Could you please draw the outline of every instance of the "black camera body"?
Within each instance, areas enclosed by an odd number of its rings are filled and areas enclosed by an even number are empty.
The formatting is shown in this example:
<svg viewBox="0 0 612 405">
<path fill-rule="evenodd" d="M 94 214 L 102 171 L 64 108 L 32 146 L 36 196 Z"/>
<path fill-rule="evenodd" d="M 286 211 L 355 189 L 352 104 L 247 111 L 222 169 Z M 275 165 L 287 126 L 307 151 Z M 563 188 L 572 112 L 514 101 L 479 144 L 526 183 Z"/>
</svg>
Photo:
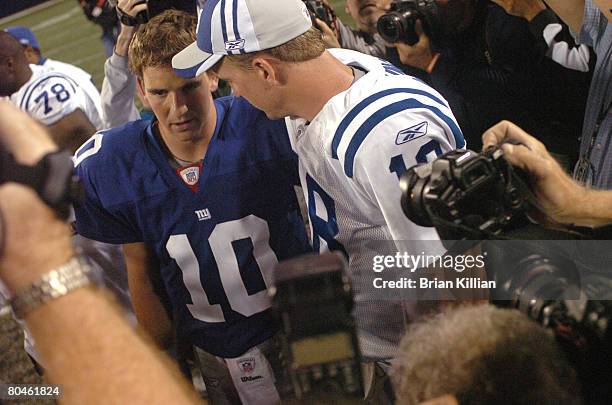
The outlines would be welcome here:
<svg viewBox="0 0 612 405">
<path fill-rule="evenodd" d="M 435 226 L 443 239 L 451 240 L 468 239 L 480 240 L 485 236 L 499 233 L 511 226 L 512 222 L 528 211 L 534 198 L 527 184 L 525 174 L 511 166 L 503 156 L 503 151 L 498 148 L 492 148 L 481 154 L 468 150 L 457 150 L 449 152 L 430 163 L 415 166 L 407 170 L 400 178 L 400 186 L 402 190 L 401 204 L 405 214 L 411 221 L 422 226 Z M 457 235 L 457 230 L 468 233 L 468 229 L 472 230 L 471 234 Z"/>
<path fill-rule="evenodd" d="M 272 298 L 274 312 L 278 316 L 281 326 L 282 358 L 286 360 L 286 367 L 294 396 L 299 399 L 312 394 L 325 393 L 332 393 L 357 397 L 363 397 L 363 387 L 358 343 L 355 325 L 351 312 L 353 305 L 353 298 L 346 271 L 347 265 L 344 257 L 336 253 L 328 253 L 320 255 L 306 255 L 279 263 L 275 271 L 274 286 L 268 290 Z"/>
<path fill-rule="evenodd" d="M 138 4 L 147 3 L 147 9 L 140 12 L 133 18 L 126 15 L 121 10 L 117 9 L 118 16 L 123 23 L 130 26 L 147 23 L 152 18 L 166 10 L 172 8 L 193 14 L 196 12 L 195 1 L 193 0 L 140 0 Z"/>
<path fill-rule="evenodd" d="M 71 204 L 79 205 L 84 197 L 83 187 L 77 176 L 73 174 L 74 166 L 70 153 L 66 151 L 51 152 L 43 156 L 35 166 L 28 166 L 20 164 L 11 153 L 7 151 L 4 147 L 0 146 L 0 183 L 13 182 L 28 186 L 38 193 L 39 197 L 63 219 L 68 219 Z"/>
<path fill-rule="evenodd" d="M 501 149 L 493 146 L 482 153 L 465 150 L 452 151 L 427 164 L 417 165 L 407 170 L 400 178 L 402 208 L 409 219 L 421 226 L 434 226 L 445 244 L 451 239 L 467 242 L 450 245 L 453 251 L 481 242 L 488 280 L 495 280 L 496 287 L 490 291 L 493 302 L 498 306 L 517 309 L 552 332 L 567 358 L 575 368 L 582 385 L 586 403 L 607 403 L 612 396 L 612 367 L 609 360 L 612 355 L 612 278 L 607 274 L 587 273 L 584 265 L 578 266 L 569 252 L 582 249 L 580 243 L 594 243 L 588 240 L 576 240 L 578 234 L 546 229 L 528 222 L 539 208 L 529 187 L 526 174 L 508 164 Z"/>
<path fill-rule="evenodd" d="M 333 30 L 335 29 L 336 21 L 336 16 L 334 10 L 330 8 L 327 4 L 319 0 L 303 0 L 310 14 L 313 26 L 318 27 L 315 21 L 316 17 L 326 23 L 325 24 Z"/>
<path fill-rule="evenodd" d="M 390 11 L 380 17 L 377 23 L 377 28 L 378 32 L 384 40 L 390 43 L 396 43 L 401 42 L 413 45 L 419 41 L 419 37 L 415 29 L 416 22 L 420 19 L 424 32 L 431 38 L 436 36 L 438 21 L 438 8 L 434 0 L 394 0 L 391 5 Z"/>
</svg>

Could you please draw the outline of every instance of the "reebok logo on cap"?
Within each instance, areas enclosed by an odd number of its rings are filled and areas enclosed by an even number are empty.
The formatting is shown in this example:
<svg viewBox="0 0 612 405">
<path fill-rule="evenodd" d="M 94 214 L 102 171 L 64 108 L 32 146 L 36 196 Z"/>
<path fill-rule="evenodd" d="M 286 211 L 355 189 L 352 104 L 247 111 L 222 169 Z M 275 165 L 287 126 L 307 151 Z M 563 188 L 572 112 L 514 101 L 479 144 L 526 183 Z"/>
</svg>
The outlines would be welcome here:
<svg viewBox="0 0 612 405">
<path fill-rule="evenodd" d="M 197 31 L 197 41 L 190 45 L 173 57 L 172 65 L 176 74 L 181 77 L 188 78 L 198 76 L 213 66 L 226 55 L 236 55 L 261 51 L 281 45 L 307 32 L 312 26 L 312 22 L 305 4 L 300 0 L 207 0 L 199 16 Z"/>
</svg>

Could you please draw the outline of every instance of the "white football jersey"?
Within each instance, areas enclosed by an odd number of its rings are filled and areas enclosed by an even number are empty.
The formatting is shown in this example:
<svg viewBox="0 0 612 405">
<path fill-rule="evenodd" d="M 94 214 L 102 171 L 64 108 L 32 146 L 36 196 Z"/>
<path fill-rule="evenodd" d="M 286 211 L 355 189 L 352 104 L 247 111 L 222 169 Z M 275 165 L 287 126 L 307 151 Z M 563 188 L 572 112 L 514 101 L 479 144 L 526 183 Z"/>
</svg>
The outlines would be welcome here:
<svg viewBox="0 0 612 405">
<path fill-rule="evenodd" d="M 47 58 L 43 62 L 42 66 L 50 71 L 59 72 L 71 78 L 78 83 L 81 88 L 86 92 L 94 103 L 100 117 L 102 116 L 101 97 L 100 93 L 92 81 L 92 78 L 90 74 L 84 70 L 74 65 Z M 96 130 L 107 129 L 105 128 L 99 128 L 96 126 Z"/>
<path fill-rule="evenodd" d="M 98 130 L 102 129 L 102 124 L 99 94 L 96 99 L 88 94 L 76 80 L 64 74 L 36 65 L 29 65 L 33 73 L 29 81 L 22 86 L 19 90 L 10 96 L 12 102 L 35 119 L 45 125 L 51 125 L 77 109 L 81 109 L 86 115 L 94 127 Z"/>
<path fill-rule="evenodd" d="M 408 318 L 414 315 L 414 302 L 398 301 L 372 300 L 373 251 L 379 249 L 374 241 L 395 241 L 383 245 L 391 245 L 390 255 L 397 250 L 411 254 L 443 254 L 445 251 L 434 228 L 420 227 L 407 219 L 400 205 L 399 175 L 414 164 L 427 162 L 448 151 L 466 146 L 462 134 L 448 104 L 440 94 L 419 80 L 404 74 L 392 65 L 375 57 L 344 49 L 331 49 L 332 55 L 344 63 L 367 73 L 355 80 L 350 88 L 330 99 L 310 123 L 298 118 L 286 118 L 293 148 L 299 157 L 301 182 L 308 206 L 314 249 L 320 252 L 330 249 L 344 251 L 348 257 L 355 302 L 355 314 L 359 330 L 362 355 L 377 359 L 393 357 L 396 347 L 404 333 Z M 433 241 L 416 245 L 408 241 Z"/>
</svg>

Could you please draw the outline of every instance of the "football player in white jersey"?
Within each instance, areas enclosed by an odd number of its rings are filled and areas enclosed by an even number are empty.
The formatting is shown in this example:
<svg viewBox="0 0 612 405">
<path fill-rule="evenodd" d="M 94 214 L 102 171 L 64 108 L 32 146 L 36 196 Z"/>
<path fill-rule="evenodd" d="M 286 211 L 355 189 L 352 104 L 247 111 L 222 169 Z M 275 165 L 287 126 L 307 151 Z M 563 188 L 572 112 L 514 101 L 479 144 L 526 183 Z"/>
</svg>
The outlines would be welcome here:
<svg viewBox="0 0 612 405">
<path fill-rule="evenodd" d="M 72 78 L 59 72 L 51 71 L 39 66 L 29 64 L 19 42 L 9 33 L 2 31 L 0 35 L 0 72 L 3 79 L 0 88 L 0 96 L 9 96 L 12 102 L 38 121 L 47 126 L 55 141 L 61 148 L 75 150 L 102 126 L 99 95 L 95 98 L 83 90 L 82 86 Z"/>
<path fill-rule="evenodd" d="M 356 303 L 356 315 L 362 352 L 365 357 L 381 361 L 393 357 L 407 321 L 416 312 L 405 302 L 377 301 L 371 299 L 372 284 L 363 283 L 372 275 L 371 251 L 365 246 L 373 241 L 432 241 L 424 244 L 408 243 L 408 253 L 443 254 L 444 250 L 434 229 L 417 226 L 405 217 L 400 206 L 399 176 L 408 167 L 431 160 L 448 151 L 465 146 L 463 136 L 447 103 L 439 93 L 416 79 L 405 75 L 391 64 L 357 52 L 337 49 L 325 50 L 320 33 L 313 29 L 308 11 L 300 0 L 208 0 L 200 14 L 197 41 L 174 57 L 173 66 L 178 74 L 185 77 L 196 76 L 212 68 L 231 85 L 235 95 L 244 97 L 272 118 L 286 117 L 294 149 L 300 158 L 302 186 L 306 193 L 312 227 L 314 249 L 340 249 L 348 256 Z"/>
<path fill-rule="evenodd" d="M 81 88 L 85 91 L 94 102 L 98 111 L 102 111 L 100 104 L 100 94 L 92 80 L 91 75 L 80 67 L 43 56 L 38 40 L 32 31 L 28 28 L 24 26 L 14 26 L 4 29 L 19 41 L 30 64 L 39 65 L 50 71 L 62 73 L 77 82 Z M 98 130 L 103 128 L 97 128 Z"/>
</svg>

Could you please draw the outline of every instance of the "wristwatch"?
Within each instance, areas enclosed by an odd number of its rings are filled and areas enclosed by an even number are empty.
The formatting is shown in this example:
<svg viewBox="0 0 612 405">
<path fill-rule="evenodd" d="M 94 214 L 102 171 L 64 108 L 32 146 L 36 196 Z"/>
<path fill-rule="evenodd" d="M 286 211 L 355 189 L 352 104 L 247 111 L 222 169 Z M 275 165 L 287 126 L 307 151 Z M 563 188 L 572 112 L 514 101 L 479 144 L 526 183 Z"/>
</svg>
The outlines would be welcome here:
<svg viewBox="0 0 612 405">
<path fill-rule="evenodd" d="M 93 271 L 83 256 L 77 255 L 64 264 L 53 270 L 43 275 L 41 279 L 15 295 L 11 298 L 10 302 L 16 317 L 23 319 L 26 314 L 53 299 L 66 295 L 72 291 L 94 283 Z"/>
</svg>

